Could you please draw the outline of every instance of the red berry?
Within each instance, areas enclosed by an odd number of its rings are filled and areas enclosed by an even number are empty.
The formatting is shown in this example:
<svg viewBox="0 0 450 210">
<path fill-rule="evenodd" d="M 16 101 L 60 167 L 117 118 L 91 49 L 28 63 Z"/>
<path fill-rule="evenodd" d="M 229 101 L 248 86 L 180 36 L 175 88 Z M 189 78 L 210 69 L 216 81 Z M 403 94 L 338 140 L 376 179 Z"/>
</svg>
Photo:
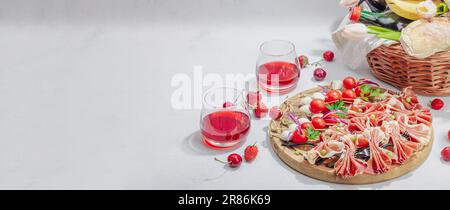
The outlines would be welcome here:
<svg viewBox="0 0 450 210">
<path fill-rule="evenodd" d="M 266 116 L 269 110 L 268 109 L 264 103 L 260 102 L 254 110 L 254 114 L 256 118 L 262 118 Z"/>
<path fill-rule="evenodd" d="M 321 68 L 318 68 L 314 70 L 314 76 L 315 80 L 320 81 L 324 80 L 327 74 L 325 70 Z"/>
<path fill-rule="evenodd" d="M 230 154 L 227 159 L 228 161 L 229 166 L 232 167 L 238 167 L 240 166 L 242 162 L 242 158 L 241 155 L 234 153 L 232 154 Z"/>
<path fill-rule="evenodd" d="M 258 153 L 258 148 L 255 143 L 254 145 L 247 146 L 244 152 L 244 159 L 247 161 L 251 161 L 255 159 Z"/>
<path fill-rule="evenodd" d="M 450 129 L 448 132 L 448 140 L 450 140 Z"/>
<path fill-rule="evenodd" d="M 331 51 L 325 51 L 323 54 L 323 59 L 328 62 L 329 62 L 333 61 L 334 57 L 334 53 Z"/>
<path fill-rule="evenodd" d="M 281 118 L 282 114 L 280 110 L 279 111 L 279 107 L 275 106 L 271 108 L 269 114 L 270 117 L 274 120 L 279 120 L 277 119 Z"/>
<path fill-rule="evenodd" d="M 443 105 L 444 107 L 444 103 L 441 99 L 437 98 L 437 99 L 432 100 L 431 104 L 431 108 L 435 110 L 439 110 L 442 109 Z"/>
<path fill-rule="evenodd" d="M 441 152 L 442 159 L 445 161 L 450 162 L 450 146 L 448 146 L 444 148 Z"/>
<path fill-rule="evenodd" d="M 214 159 L 219 162 L 224 164 L 228 164 L 228 166 L 233 168 L 238 167 L 240 166 L 242 162 L 242 158 L 239 154 L 233 153 L 234 154 L 230 154 L 227 159 L 227 162 L 225 162 L 217 158 Z"/>
<path fill-rule="evenodd" d="M 306 67 L 309 63 L 308 57 L 307 57 L 303 55 L 302 55 L 298 57 L 298 61 L 299 61 L 300 68 L 302 68 Z"/>
<path fill-rule="evenodd" d="M 223 108 L 226 108 L 234 106 L 234 104 L 230 102 L 226 102 L 223 104 Z"/>
</svg>

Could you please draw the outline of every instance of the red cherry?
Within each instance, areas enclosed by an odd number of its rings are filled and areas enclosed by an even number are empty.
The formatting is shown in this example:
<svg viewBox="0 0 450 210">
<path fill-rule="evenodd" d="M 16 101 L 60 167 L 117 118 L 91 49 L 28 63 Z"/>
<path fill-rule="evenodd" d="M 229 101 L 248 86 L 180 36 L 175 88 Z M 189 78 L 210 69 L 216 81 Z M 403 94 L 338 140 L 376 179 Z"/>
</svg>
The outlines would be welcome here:
<svg viewBox="0 0 450 210">
<path fill-rule="evenodd" d="M 314 76 L 315 80 L 320 81 L 324 80 L 327 74 L 325 70 L 321 68 L 317 68 L 316 70 L 315 68 L 313 75 L 314 73 Z"/>
<path fill-rule="evenodd" d="M 232 167 L 238 167 L 240 166 L 242 162 L 242 158 L 241 155 L 234 153 L 232 154 L 230 154 L 227 159 L 229 163 L 229 166 Z"/>
<path fill-rule="evenodd" d="M 270 117 L 274 120 L 279 120 L 277 119 L 281 118 L 282 114 L 280 110 L 279 111 L 279 107 L 275 106 L 271 108 L 269 114 Z"/>
<path fill-rule="evenodd" d="M 450 140 L 450 129 L 448 132 L 448 140 Z"/>
<path fill-rule="evenodd" d="M 228 166 L 233 168 L 238 167 L 240 166 L 242 162 L 242 156 L 236 153 L 232 153 L 234 154 L 230 154 L 227 159 L 227 162 L 225 162 L 217 158 L 214 159 L 219 162 L 224 164 L 228 164 Z"/>
<path fill-rule="evenodd" d="M 329 62 L 333 61 L 334 57 L 334 53 L 331 51 L 325 51 L 323 54 L 323 59 L 328 62 Z"/>
<path fill-rule="evenodd" d="M 437 99 L 432 100 L 431 104 L 431 108 L 435 110 L 439 110 L 443 108 L 444 104 L 444 103 L 441 99 L 437 98 Z"/>
<path fill-rule="evenodd" d="M 450 146 L 448 146 L 444 148 L 441 152 L 442 159 L 445 161 L 450 162 Z"/>
</svg>

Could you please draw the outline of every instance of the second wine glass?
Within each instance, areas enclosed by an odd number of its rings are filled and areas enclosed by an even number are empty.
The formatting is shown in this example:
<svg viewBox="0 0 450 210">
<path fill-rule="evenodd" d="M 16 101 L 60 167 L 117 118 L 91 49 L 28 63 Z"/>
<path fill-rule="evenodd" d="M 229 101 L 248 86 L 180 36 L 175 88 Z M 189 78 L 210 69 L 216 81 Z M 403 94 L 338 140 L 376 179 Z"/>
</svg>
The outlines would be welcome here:
<svg viewBox="0 0 450 210">
<path fill-rule="evenodd" d="M 268 41 L 261 44 L 256 66 L 256 76 L 258 83 L 258 89 L 262 89 L 269 93 L 277 93 L 281 94 L 289 92 L 295 88 L 300 76 L 300 70 L 297 55 L 294 44 L 288 41 L 280 40 L 274 40 L 272 41 Z"/>
</svg>

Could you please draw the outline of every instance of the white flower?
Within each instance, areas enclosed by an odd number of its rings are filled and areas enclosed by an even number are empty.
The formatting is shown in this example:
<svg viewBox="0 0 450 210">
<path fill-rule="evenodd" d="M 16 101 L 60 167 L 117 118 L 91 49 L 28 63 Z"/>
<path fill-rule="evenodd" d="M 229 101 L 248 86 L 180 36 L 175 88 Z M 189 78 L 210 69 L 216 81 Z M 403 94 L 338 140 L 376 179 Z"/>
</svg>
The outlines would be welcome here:
<svg viewBox="0 0 450 210">
<path fill-rule="evenodd" d="M 340 4 L 342 7 L 346 7 L 348 8 L 353 7 L 357 5 L 359 0 L 341 0 L 340 3 Z"/>
<path fill-rule="evenodd" d="M 367 36 L 368 32 L 367 28 L 364 24 L 360 23 L 353 23 L 355 24 L 351 24 L 345 25 L 341 31 L 341 35 L 345 38 L 350 39 L 348 40 L 353 40 L 355 41 L 360 40 Z"/>
<path fill-rule="evenodd" d="M 418 4 L 417 8 L 417 11 L 422 18 L 429 19 L 435 17 L 437 12 L 437 6 L 431 0 L 427 0 Z"/>
</svg>

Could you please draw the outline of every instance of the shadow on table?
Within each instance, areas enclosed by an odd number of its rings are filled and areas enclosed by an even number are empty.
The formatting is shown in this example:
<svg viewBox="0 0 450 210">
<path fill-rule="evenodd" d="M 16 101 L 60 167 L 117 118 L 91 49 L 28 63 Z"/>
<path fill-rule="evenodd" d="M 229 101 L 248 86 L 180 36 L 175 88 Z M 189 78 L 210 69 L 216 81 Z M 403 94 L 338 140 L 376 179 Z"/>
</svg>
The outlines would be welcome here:
<svg viewBox="0 0 450 210">
<path fill-rule="evenodd" d="M 391 182 L 409 178 L 413 172 L 407 174 L 392 180 L 387 181 L 380 183 L 365 185 L 350 185 L 330 183 L 314 179 L 302 174 L 295 170 L 290 167 L 282 161 L 270 146 L 270 140 L 269 135 L 266 135 L 266 139 L 263 145 L 267 146 L 269 150 L 272 157 L 284 168 L 295 176 L 297 180 L 303 184 L 310 185 L 324 185 L 328 186 L 333 189 L 338 190 L 347 190 L 370 189 L 381 189 L 390 185 Z M 267 127 L 263 129 L 267 132 Z"/>
<path fill-rule="evenodd" d="M 203 143 L 202 136 L 200 132 L 201 131 L 196 131 L 188 136 L 184 139 L 181 145 L 182 149 L 182 151 L 188 154 L 195 155 L 211 156 L 227 154 L 241 147 L 243 144 L 241 143 L 234 147 L 225 149 L 213 149 L 207 146 Z"/>
</svg>

